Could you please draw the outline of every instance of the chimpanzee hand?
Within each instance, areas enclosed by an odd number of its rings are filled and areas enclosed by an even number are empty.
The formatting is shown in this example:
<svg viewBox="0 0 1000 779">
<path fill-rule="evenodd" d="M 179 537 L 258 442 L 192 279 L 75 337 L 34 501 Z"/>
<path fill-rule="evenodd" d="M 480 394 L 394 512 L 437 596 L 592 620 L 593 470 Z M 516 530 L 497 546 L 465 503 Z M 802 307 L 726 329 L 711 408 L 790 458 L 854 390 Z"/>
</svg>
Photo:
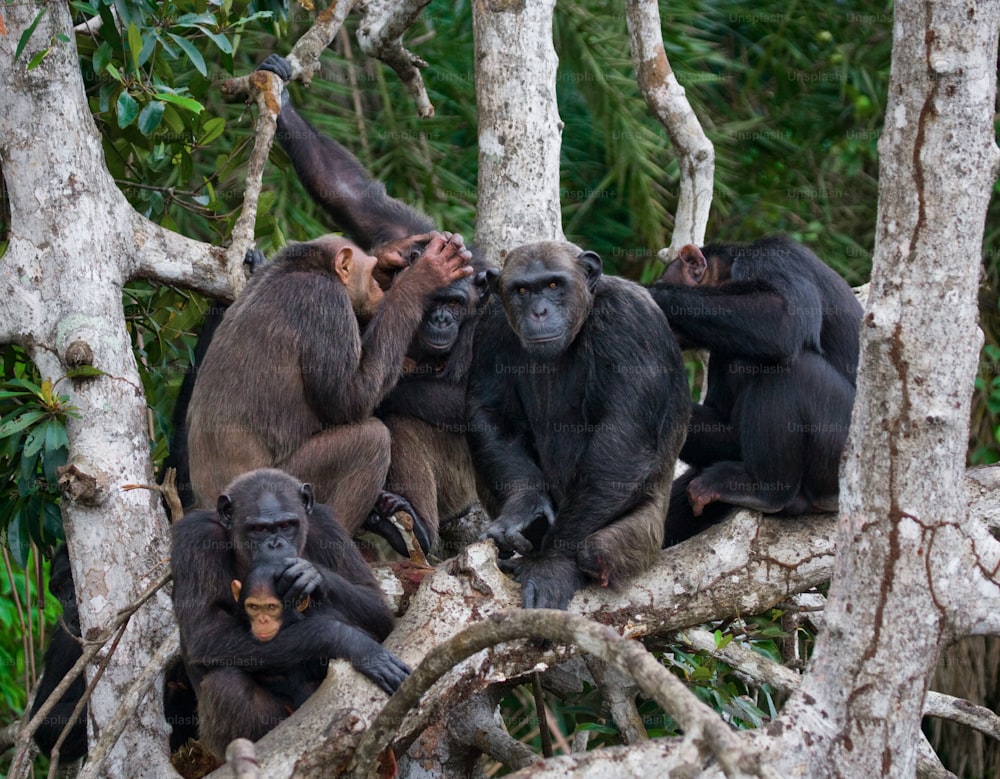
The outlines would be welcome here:
<svg viewBox="0 0 1000 779">
<path fill-rule="evenodd" d="M 549 499 L 541 493 L 523 492 L 510 497 L 506 503 L 500 516 L 489 525 L 484 533 L 480 536 L 480 540 L 492 539 L 496 543 L 501 557 L 508 557 L 515 552 L 525 555 L 533 551 L 555 519 L 553 508 Z"/>
<path fill-rule="evenodd" d="M 310 561 L 303 558 L 287 558 L 287 566 L 275 579 L 275 590 L 280 598 L 298 603 L 313 593 L 322 582 L 322 575 Z"/>
<path fill-rule="evenodd" d="M 277 75 L 284 81 L 289 81 L 292 76 L 292 68 L 288 60 L 281 56 L 276 54 L 271 54 L 255 69 L 271 72 Z"/>
<path fill-rule="evenodd" d="M 352 664 L 358 671 L 362 673 L 391 695 L 411 673 L 411 668 L 379 644 L 373 641 L 374 647 L 371 652 L 359 657 L 352 658 Z"/>
<path fill-rule="evenodd" d="M 401 270 L 413 264 L 420 256 L 435 233 L 426 233 L 406 237 L 385 243 L 373 248 L 372 253 L 376 258 L 376 263 L 372 271 L 372 276 L 383 290 L 388 290 L 396 274 Z"/>
<path fill-rule="evenodd" d="M 429 242 L 421 255 L 410 269 L 403 272 L 409 275 L 417 272 L 420 277 L 431 283 L 434 289 L 441 289 L 460 279 L 473 275 L 474 270 L 470 264 L 473 254 L 465 247 L 463 238 L 460 234 L 440 233 L 432 233 Z"/>
<path fill-rule="evenodd" d="M 510 574 L 522 585 L 522 608 L 551 608 L 565 610 L 573 596 L 585 583 L 585 577 L 574 560 L 552 552 L 540 557 L 529 557 L 501 562 L 501 569 Z"/>
<path fill-rule="evenodd" d="M 271 54 L 255 69 L 273 73 L 287 83 L 292 78 L 292 68 L 290 63 L 282 56 L 275 54 Z M 281 101 L 283 108 L 289 101 L 289 96 L 287 88 L 282 88 Z"/>
<path fill-rule="evenodd" d="M 251 273 L 251 274 L 264 265 L 267 261 L 265 255 L 255 246 L 247 250 L 245 254 L 243 263 L 247 266 Z"/>
</svg>

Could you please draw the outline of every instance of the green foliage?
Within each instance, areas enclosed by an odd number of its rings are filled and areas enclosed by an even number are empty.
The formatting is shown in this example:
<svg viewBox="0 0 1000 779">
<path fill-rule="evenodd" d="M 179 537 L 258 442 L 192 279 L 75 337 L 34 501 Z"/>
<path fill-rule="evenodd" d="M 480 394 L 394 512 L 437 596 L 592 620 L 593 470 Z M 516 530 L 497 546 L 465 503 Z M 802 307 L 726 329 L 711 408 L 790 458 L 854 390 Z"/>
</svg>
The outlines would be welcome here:
<svg viewBox="0 0 1000 779">
<path fill-rule="evenodd" d="M 7 544 L 18 567 L 25 568 L 32 542 L 41 547 L 50 546 L 62 538 L 61 515 L 59 509 L 56 469 L 66 463 L 68 444 L 65 426 L 67 417 L 78 415 L 66 396 L 58 394 L 52 381 L 40 378 L 20 348 L 7 344 L 0 347 L 0 356 L 3 360 L 3 376 L 11 377 L 0 386 L 0 529 L 4 529 Z"/>
<path fill-rule="evenodd" d="M 41 653 L 61 610 L 59 603 L 41 584 L 47 577 L 47 563 L 42 564 L 41 559 L 33 553 L 26 568 L 19 570 L 0 563 L 0 668 L 4 669 L 0 676 L 0 722 L 9 722 L 23 710 L 27 702 L 27 692 L 33 685 L 25 683 L 26 679 L 33 680 L 41 668 Z"/>
</svg>

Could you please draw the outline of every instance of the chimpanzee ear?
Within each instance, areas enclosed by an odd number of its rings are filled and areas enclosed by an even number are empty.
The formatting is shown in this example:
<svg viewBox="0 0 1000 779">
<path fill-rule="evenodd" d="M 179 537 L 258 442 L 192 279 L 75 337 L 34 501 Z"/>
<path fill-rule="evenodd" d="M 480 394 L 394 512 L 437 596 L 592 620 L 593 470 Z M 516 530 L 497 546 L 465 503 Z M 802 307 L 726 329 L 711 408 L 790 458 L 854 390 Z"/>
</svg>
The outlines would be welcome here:
<svg viewBox="0 0 1000 779">
<path fill-rule="evenodd" d="M 314 505 L 314 494 L 312 486 L 310 483 L 303 483 L 299 490 L 299 495 L 302 501 L 306 515 L 310 515 L 312 513 Z"/>
<path fill-rule="evenodd" d="M 348 246 L 342 246 L 336 253 L 333 264 L 335 272 L 345 287 L 349 287 L 349 280 L 354 268 L 353 259 L 353 250 Z"/>
<path fill-rule="evenodd" d="M 295 605 L 295 611 L 302 612 L 306 610 L 310 604 L 310 596 L 307 594 L 302 601 Z"/>
<path fill-rule="evenodd" d="M 603 263 L 601 257 L 595 252 L 587 250 L 583 252 L 577 257 L 577 261 L 584 271 L 588 289 L 593 293 L 602 274 Z"/>
<path fill-rule="evenodd" d="M 475 274 L 474 280 L 474 284 L 479 294 L 479 299 L 480 303 L 485 302 L 489 295 L 496 290 L 496 281 L 499 276 L 500 272 L 498 268 L 489 268 Z"/>
<path fill-rule="evenodd" d="M 222 525 L 228 529 L 232 524 L 232 518 L 233 506 L 231 498 L 228 494 L 223 494 L 219 496 L 217 503 L 217 511 L 219 519 Z"/>
<path fill-rule="evenodd" d="M 701 283 L 707 270 L 708 264 L 706 259 L 700 248 L 692 244 L 689 244 L 682 247 L 679 251 L 678 256 L 676 261 L 683 263 L 684 274 L 688 283 L 696 285 Z"/>
<path fill-rule="evenodd" d="M 242 589 L 242 585 L 240 581 L 234 579 L 231 583 L 231 590 L 235 601 L 238 602 L 240 597 L 240 594 Z"/>
</svg>

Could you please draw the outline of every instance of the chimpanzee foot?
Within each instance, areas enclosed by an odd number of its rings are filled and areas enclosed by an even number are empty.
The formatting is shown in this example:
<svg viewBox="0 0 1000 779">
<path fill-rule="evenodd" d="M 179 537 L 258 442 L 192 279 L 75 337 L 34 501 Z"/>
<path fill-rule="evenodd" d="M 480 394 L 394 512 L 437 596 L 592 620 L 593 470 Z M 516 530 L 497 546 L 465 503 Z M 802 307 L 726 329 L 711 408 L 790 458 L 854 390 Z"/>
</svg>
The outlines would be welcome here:
<svg viewBox="0 0 1000 779">
<path fill-rule="evenodd" d="M 407 500 L 401 496 L 384 490 L 379 496 L 374 507 L 361 527 L 383 537 L 397 553 L 405 557 L 410 557 L 406 540 L 391 518 L 402 511 L 413 519 L 413 534 L 425 555 L 430 549 L 430 540 L 426 524 Z"/>
</svg>

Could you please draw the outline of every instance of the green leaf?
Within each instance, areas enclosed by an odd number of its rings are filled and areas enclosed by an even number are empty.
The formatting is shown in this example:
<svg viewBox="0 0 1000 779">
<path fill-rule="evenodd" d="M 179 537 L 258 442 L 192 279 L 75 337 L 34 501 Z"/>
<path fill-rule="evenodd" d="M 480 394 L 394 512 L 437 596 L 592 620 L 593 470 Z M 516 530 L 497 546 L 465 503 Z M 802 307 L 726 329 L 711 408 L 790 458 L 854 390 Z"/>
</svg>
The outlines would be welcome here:
<svg viewBox="0 0 1000 779">
<path fill-rule="evenodd" d="M 196 47 L 189 41 L 184 38 L 172 33 L 169 33 L 170 38 L 175 41 L 186 54 L 201 75 L 207 77 L 207 68 L 203 57 Z"/>
<path fill-rule="evenodd" d="M 130 22 L 128 28 L 127 33 L 129 49 L 134 70 L 138 73 L 139 67 L 139 56 L 142 49 L 142 37 L 140 31 L 134 22 Z"/>
<path fill-rule="evenodd" d="M 157 35 L 153 34 L 143 36 L 143 45 L 139 55 L 139 65 L 143 66 L 149 61 L 153 54 L 159 41 Z"/>
<path fill-rule="evenodd" d="M 111 61 L 113 55 L 113 51 L 109 42 L 103 41 L 93 55 L 92 63 L 95 74 L 99 74 L 103 72 L 107 66 Z"/>
<path fill-rule="evenodd" d="M 214 15 L 207 13 L 197 14 L 190 13 L 179 16 L 175 22 L 175 26 L 180 27 L 197 27 L 201 25 L 213 25 L 217 24 L 217 20 Z"/>
<path fill-rule="evenodd" d="M 136 119 L 139 110 L 137 102 L 126 91 L 122 91 L 117 102 L 117 119 L 119 128 L 124 128 L 128 126 Z"/>
<path fill-rule="evenodd" d="M 197 101 L 187 97 L 166 93 L 158 93 L 153 97 L 158 100 L 162 100 L 171 103 L 188 111 L 197 114 L 204 110 L 204 106 Z"/>
<path fill-rule="evenodd" d="M 157 128 L 160 124 L 165 108 L 165 103 L 158 101 L 152 101 L 143 108 L 139 115 L 138 124 L 140 131 L 147 136 L 151 135 Z"/>
<path fill-rule="evenodd" d="M 7 541 L 14 560 L 22 570 L 26 567 L 31 545 L 29 534 L 27 530 L 26 507 L 17 514 L 7 529 Z"/>
<path fill-rule="evenodd" d="M 16 419 L 6 423 L 0 427 L 0 438 L 5 438 L 21 431 L 31 426 L 46 416 L 46 412 L 42 411 L 27 411 Z"/>
<path fill-rule="evenodd" d="M 22 457 L 28 458 L 35 457 L 42 448 L 45 442 L 47 433 L 47 428 L 55 421 L 50 419 L 46 423 L 31 430 L 25 438 L 25 442 L 22 451 Z"/>
<path fill-rule="evenodd" d="M 205 122 L 203 126 L 203 134 L 199 141 L 199 145 L 208 145 L 222 134 L 225 130 L 226 123 L 224 118 L 220 117 L 216 117 Z"/>
<path fill-rule="evenodd" d="M 206 36 L 210 38 L 221 51 L 226 54 L 232 54 L 233 50 L 232 45 L 228 38 L 224 35 L 210 30 L 202 26 L 198 26 L 198 29 L 202 31 Z"/>
<path fill-rule="evenodd" d="M 52 420 L 51 423 L 46 425 L 45 451 L 47 456 L 51 455 L 61 449 L 68 449 L 68 438 L 63 424 L 58 420 Z"/>
<path fill-rule="evenodd" d="M 44 58 L 49 54 L 50 50 L 49 48 L 45 48 L 34 55 L 27 65 L 27 70 L 32 70 L 39 65 Z"/>
<path fill-rule="evenodd" d="M 120 72 L 115 65 L 109 62 L 106 66 L 106 72 L 114 78 L 117 81 L 122 83 L 123 79 Z"/>
<path fill-rule="evenodd" d="M 14 61 L 16 62 L 20 56 L 45 13 L 48 9 L 44 8 L 37 15 L 34 20 L 22 34 L 20 38 L 14 54 Z"/>
</svg>

